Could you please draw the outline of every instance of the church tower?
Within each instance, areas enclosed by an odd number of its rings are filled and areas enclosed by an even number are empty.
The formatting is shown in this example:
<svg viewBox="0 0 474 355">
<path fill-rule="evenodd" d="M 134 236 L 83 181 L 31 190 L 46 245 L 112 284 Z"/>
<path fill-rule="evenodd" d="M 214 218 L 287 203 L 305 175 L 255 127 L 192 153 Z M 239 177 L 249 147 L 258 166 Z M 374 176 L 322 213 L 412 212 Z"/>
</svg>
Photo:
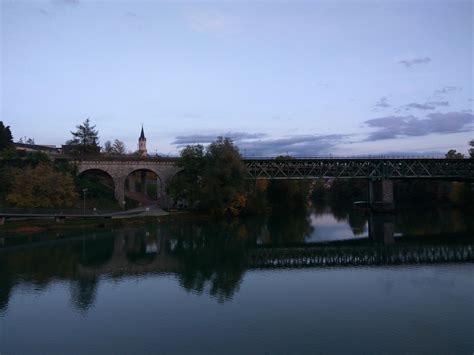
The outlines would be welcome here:
<svg viewBox="0 0 474 355">
<path fill-rule="evenodd" d="M 144 134 L 143 125 L 142 126 L 141 133 L 138 142 L 138 151 L 140 156 L 145 157 L 147 156 L 146 139 Z"/>
</svg>

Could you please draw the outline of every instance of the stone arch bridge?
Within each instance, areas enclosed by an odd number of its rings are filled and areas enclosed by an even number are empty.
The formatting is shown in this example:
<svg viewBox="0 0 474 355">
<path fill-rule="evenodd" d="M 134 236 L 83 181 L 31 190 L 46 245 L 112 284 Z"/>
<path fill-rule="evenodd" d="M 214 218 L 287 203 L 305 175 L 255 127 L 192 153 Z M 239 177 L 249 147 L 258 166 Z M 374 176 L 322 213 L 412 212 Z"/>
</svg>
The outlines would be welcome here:
<svg viewBox="0 0 474 355">
<path fill-rule="evenodd" d="M 106 173 L 112 178 L 114 185 L 114 196 L 121 205 L 124 200 L 125 194 L 125 182 L 135 171 L 146 171 L 153 172 L 157 176 L 161 183 L 161 191 L 159 191 L 159 197 L 162 202 L 167 200 L 165 187 L 169 184 L 171 180 L 182 169 L 176 165 L 176 159 L 96 159 L 92 160 L 75 160 L 71 162 L 76 166 L 78 175 L 87 171 L 96 170 Z"/>
<path fill-rule="evenodd" d="M 393 194 L 392 179 L 424 179 L 462 181 L 474 182 L 474 159 L 409 158 L 355 157 L 338 158 L 330 157 L 312 158 L 245 158 L 244 162 L 247 169 L 247 179 L 311 179 L 326 178 L 365 179 L 369 180 L 370 202 L 381 202 L 387 204 L 393 204 Z M 120 202 L 124 199 L 125 180 L 134 172 L 140 170 L 150 171 L 156 174 L 161 182 L 161 201 L 167 201 L 166 192 L 166 187 L 177 173 L 182 170 L 177 163 L 179 158 L 148 158 L 128 157 L 126 158 L 109 158 L 72 160 L 79 174 L 89 170 L 100 170 L 111 176 L 114 182 L 116 199 Z"/>
</svg>

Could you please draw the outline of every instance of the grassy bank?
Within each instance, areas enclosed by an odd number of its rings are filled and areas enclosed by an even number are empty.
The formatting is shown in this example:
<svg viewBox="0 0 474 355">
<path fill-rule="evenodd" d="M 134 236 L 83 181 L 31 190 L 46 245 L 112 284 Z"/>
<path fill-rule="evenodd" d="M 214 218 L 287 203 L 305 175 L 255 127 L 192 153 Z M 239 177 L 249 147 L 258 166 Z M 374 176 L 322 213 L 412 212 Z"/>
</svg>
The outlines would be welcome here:
<svg viewBox="0 0 474 355">
<path fill-rule="evenodd" d="M 34 236 L 40 234 L 44 234 L 48 232 L 57 233 L 73 232 L 79 229 L 96 229 L 110 227 L 125 226 L 142 225 L 156 223 L 163 223 L 188 222 L 203 220 L 207 220 L 213 217 L 209 215 L 190 212 L 175 212 L 167 215 L 159 216 L 149 216 L 131 217 L 116 219 L 105 219 L 101 218 L 93 219 L 67 219 L 61 222 L 57 222 L 51 219 L 7 220 L 5 224 L 0 226 L 0 238 L 8 238 L 22 236 Z"/>
</svg>

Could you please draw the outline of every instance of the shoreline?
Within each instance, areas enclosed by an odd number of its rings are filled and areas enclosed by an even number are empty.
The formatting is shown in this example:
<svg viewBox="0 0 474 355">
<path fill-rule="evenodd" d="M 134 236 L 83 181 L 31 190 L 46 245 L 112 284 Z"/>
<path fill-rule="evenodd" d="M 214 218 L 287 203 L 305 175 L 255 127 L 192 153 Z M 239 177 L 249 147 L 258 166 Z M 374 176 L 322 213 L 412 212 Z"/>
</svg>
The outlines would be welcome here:
<svg viewBox="0 0 474 355">
<path fill-rule="evenodd" d="M 13 220 L 6 221 L 4 225 L 0 225 L 0 238 L 11 238 L 23 236 L 32 236 L 39 233 L 55 231 L 57 232 L 66 231 L 72 231 L 78 229 L 96 229 L 114 226 L 143 225 L 153 223 L 188 222 L 207 220 L 214 219 L 212 215 L 193 212 L 172 212 L 168 214 L 159 216 L 141 216 L 122 218 L 116 218 L 106 219 L 102 218 L 74 219 L 73 218 L 58 222 L 53 219 L 35 219 Z"/>
</svg>

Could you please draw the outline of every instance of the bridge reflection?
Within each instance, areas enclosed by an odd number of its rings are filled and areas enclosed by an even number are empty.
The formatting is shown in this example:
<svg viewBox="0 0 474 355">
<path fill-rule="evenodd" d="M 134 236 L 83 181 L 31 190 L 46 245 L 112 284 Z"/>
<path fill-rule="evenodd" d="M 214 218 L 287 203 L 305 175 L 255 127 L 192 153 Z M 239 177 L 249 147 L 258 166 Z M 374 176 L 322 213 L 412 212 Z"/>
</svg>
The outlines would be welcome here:
<svg viewBox="0 0 474 355">
<path fill-rule="evenodd" d="M 231 298 L 238 290 L 245 273 L 250 269 L 369 265 L 373 266 L 424 263 L 474 262 L 474 244 L 471 239 L 450 239 L 449 244 L 433 238 L 423 242 L 419 239 L 395 237 L 394 217 L 387 216 L 369 217 L 369 238 L 304 244 L 305 236 L 310 230 L 303 220 L 294 222 L 290 229 L 302 234 L 288 236 L 280 228 L 282 224 L 259 220 L 243 222 L 237 221 L 174 225 L 157 225 L 135 228 L 124 228 L 81 235 L 70 238 L 0 249 L 0 311 L 7 309 L 11 291 L 18 285 L 30 284 L 40 291 L 52 282 L 60 280 L 71 282 L 71 302 L 81 311 L 86 311 L 95 301 L 97 287 L 103 279 L 138 278 L 144 276 L 172 275 L 186 291 L 199 294 L 204 292 L 209 293 L 221 302 Z"/>
</svg>

